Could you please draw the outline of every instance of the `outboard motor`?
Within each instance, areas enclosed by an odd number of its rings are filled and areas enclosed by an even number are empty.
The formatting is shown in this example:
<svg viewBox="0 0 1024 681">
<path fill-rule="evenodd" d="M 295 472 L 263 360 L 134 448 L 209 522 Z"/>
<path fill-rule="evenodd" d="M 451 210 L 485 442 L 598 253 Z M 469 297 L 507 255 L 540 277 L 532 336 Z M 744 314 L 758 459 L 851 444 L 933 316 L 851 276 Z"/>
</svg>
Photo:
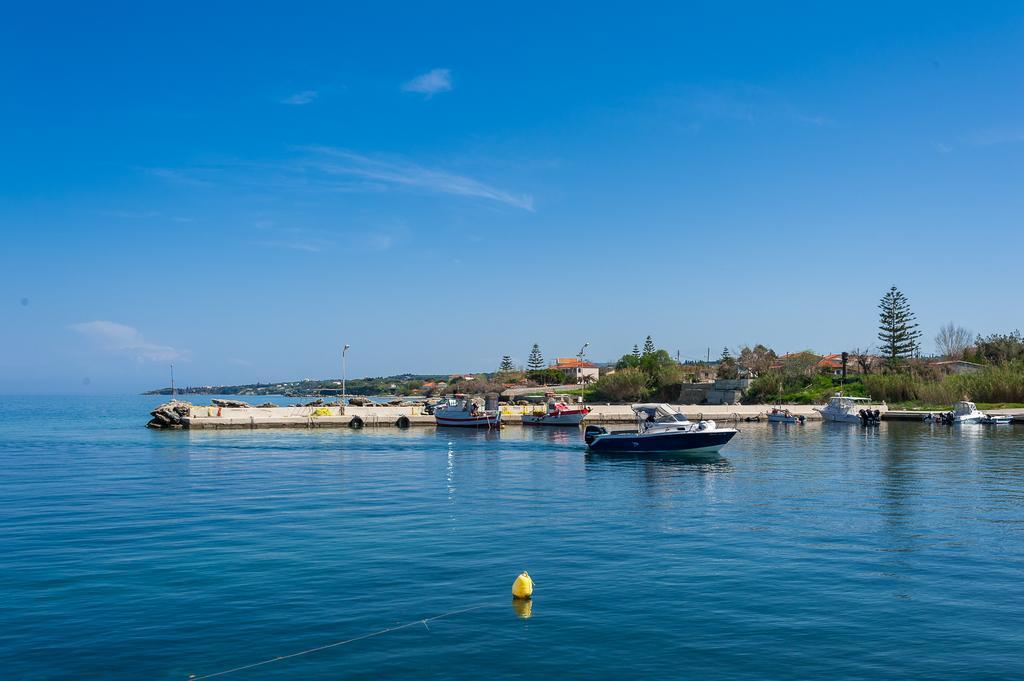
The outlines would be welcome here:
<svg viewBox="0 0 1024 681">
<path fill-rule="evenodd" d="M 862 409 L 857 413 L 863 426 L 872 425 L 876 425 L 880 423 L 880 410 Z"/>
<path fill-rule="evenodd" d="M 589 425 L 585 427 L 584 436 L 585 441 L 588 446 L 595 440 L 598 435 L 606 434 L 608 432 L 604 427 L 595 425 Z"/>
</svg>

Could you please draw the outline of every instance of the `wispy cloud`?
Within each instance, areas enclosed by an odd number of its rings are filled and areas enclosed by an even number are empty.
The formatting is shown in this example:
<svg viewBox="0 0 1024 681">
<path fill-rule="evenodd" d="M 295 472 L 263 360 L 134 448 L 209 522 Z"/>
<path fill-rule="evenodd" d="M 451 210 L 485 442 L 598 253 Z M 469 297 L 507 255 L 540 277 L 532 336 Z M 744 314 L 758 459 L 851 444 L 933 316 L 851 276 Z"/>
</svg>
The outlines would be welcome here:
<svg viewBox="0 0 1024 681">
<path fill-rule="evenodd" d="M 525 194 L 513 194 L 472 178 L 442 170 L 425 167 L 404 159 L 366 156 L 349 150 L 326 147 L 313 147 L 308 149 L 313 154 L 306 162 L 328 175 L 358 178 L 386 187 L 413 188 L 446 194 L 486 199 L 530 211 L 534 210 L 533 196 Z"/>
<path fill-rule="evenodd" d="M 975 148 L 1024 143 L 1024 129 L 1016 128 L 988 128 L 971 131 L 958 137 L 951 141 L 941 142 L 933 142 L 932 146 L 938 153 L 947 154 L 957 148 L 961 149 L 975 147 Z"/>
<path fill-rule="evenodd" d="M 263 240 L 251 242 L 257 246 L 274 249 L 278 249 L 291 250 L 310 253 L 321 253 L 324 249 L 324 245 L 319 242 L 303 239 L 289 240 L 274 239 L 270 240 Z"/>
<path fill-rule="evenodd" d="M 262 221 L 253 225 L 253 229 L 266 233 L 268 237 L 248 242 L 253 246 L 281 250 L 289 250 L 310 253 L 318 253 L 340 249 L 350 252 L 370 253 L 388 251 L 410 240 L 411 232 L 404 221 L 369 219 L 363 219 L 344 225 L 344 230 L 338 231 L 343 226 L 313 228 L 281 226 L 272 221 Z M 346 235 L 343 239 L 339 239 L 339 232 Z"/>
<path fill-rule="evenodd" d="M 249 242 L 253 246 L 278 250 L 288 250 L 309 253 L 319 253 L 329 248 L 331 244 L 330 235 L 322 230 L 278 224 L 274 219 L 259 219 L 251 224 L 251 229 L 265 236 Z"/>
<path fill-rule="evenodd" d="M 102 216 L 126 220 L 151 220 L 164 219 L 179 223 L 191 223 L 195 222 L 195 218 L 180 216 L 168 216 L 157 211 L 138 211 L 110 210 L 101 212 Z"/>
<path fill-rule="evenodd" d="M 275 162 L 238 160 L 178 169 L 147 169 L 149 173 L 173 183 L 189 184 L 197 187 L 232 186 L 260 192 L 303 192 L 310 195 L 350 192 L 382 192 L 392 190 L 408 190 L 482 199 L 530 211 L 534 211 L 534 198 L 530 195 L 510 192 L 475 178 L 441 169 L 422 165 L 400 156 L 368 155 L 342 148 L 314 146 L 294 148 L 302 155 Z"/>
<path fill-rule="evenodd" d="M 146 170 L 150 175 L 166 181 L 193 187 L 211 187 L 215 184 L 208 180 L 198 177 L 193 173 L 171 168 L 150 168 Z"/>
<path fill-rule="evenodd" d="M 453 87 L 452 79 L 450 70 L 446 68 L 435 68 L 412 79 L 403 83 L 401 86 L 402 91 L 424 94 L 429 98 L 435 94 L 443 92 L 451 91 Z"/>
<path fill-rule="evenodd" d="M 70 325 L 71 329 L 80 334 L 97 349 L 104 352 L 131 356 L 140 361 L 169 361 L 185 357 L 187 353 L 169 346 L 148 342 L 136 328 L 111 321 L 97 320 Z"/>
<path fill-rule="evenodd" d="M 304 90 L 291 95 L 281 100 L 281 103 L 291 105 L 304 105 L 309 104 L 316 100 L 318 96 L 318 92 L 315 90 Z"/>
<path fill-rule="evenodd" d="M 1012 144 L 1024 142 L 1024 130 L 1018 129 L 996 128 L 974 131 L 968 134 L 964 137 L 964 141 L 968 144 L 974 146 L 988 146 L 1006 144 Z"/>
<path fill-rule="evenodd" d="M 834 125 L 835 121 L 821 114 L 808 112 L 780 93 L 764 87 L 747 83 L 724 83 L 715 88 L 685 88 L 662 101 L 662 107 L 669 115 L 689 118 L 689 123 L 683 128 L 694 134 L 702 132 L 706 124 L 717 122 L 734 122 L 751 125 L 769 122 L 782 122 L 804 126 L 823 127 Z"/>
</svg>

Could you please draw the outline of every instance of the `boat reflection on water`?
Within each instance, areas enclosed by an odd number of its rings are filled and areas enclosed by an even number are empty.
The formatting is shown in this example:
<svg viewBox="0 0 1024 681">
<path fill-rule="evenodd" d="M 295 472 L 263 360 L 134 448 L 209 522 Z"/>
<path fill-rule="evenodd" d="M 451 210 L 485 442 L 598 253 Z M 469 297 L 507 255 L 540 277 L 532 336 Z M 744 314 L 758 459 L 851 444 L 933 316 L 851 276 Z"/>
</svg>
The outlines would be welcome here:
<svg viewBox="0 0 1024 681">
<path fill-rule="evenodd" d="M 501 439 L 502 429 L 496 428 L 445 428 L 435 429 L 433 435 L 439 439 L 446 440 L 450 442 L 468 442 L 495 441 Z"/>
<path fill-rule="evenodd" d="M 729 470 L 732 466 L 731 461 L 717 453 L 630 452 L 596 452 L 590 451 L 585 454 L 585 458 L 588 463 L 603 463 L 617 465 L 633 463 L 654 464 L 660 464 L 671 467 L 696 468 L 706 468 L 710 470 Z"/>
<path fill-rule="evenodd" d="M 484 429 L 462 429 L 458 430 L 447 428 L 438 429 L 433 433 L 437 438 L 452 441 L 490 441 L 499 439 L 510 442 L 536 443 L 534 444 L 578 447 L 582 440 L 582 430 L 577 427 L 559 427 L 537 428 L 514 425 L 510 426 L 505 425 L 500 428 Z"/>
<path fill-rule="evenodd" d="M 648 504 L 652 498 L 664 500 L 696 495 L 711 503 L 716 503 L 718 499 L 718 481 L 731 475 L 734 469 L 730 460 L 715 454 L 688 454 L 658 452 L 642 453 L 625 453 L 592 452 L 585 454 L 585 466 L 589 475 L 598 480 L 605 478 L 617 479 L 623 477 L 630 478 L 642 494 L 638 499 L 645 499 L 640 504 Z"/>
<path fill-rule="evenodd" d="M 577 446 L 582 439 L 582 430 L 578 427 L 547 427 L 542 429 L 526 427 L 508 429 L 508 437 L 539 443 L 564 446 L 569 445 Z"/>
<path fill-rule="evenodd" d="M 512 606 L 516 616 L 522 619 L 528 619 L 532 617 L 533 603 L 533 599 L 520 599 L 512 598 Z"/>
</svg>

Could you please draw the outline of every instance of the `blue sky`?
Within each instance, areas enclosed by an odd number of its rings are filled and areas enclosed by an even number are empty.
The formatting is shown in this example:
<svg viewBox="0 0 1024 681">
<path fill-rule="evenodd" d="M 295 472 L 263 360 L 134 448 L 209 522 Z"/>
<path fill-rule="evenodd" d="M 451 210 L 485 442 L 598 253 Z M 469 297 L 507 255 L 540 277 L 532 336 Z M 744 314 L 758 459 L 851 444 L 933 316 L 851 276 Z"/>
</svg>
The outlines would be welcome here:
<svg viewBox="0 0 1024 681">
<path fill-rule="evenodd" d="M 891 284 L 907 293 L 923 327 L 926 351 L 940 325 L 952 320 L 982 334 L 1024 326 L 1020 254 L 1024 245 L 1024 8 L 1013 3 L 794 4 L 783 10 L 756 4 L 573 5 L 383 4 L 133 5 L 11 7 L 0 27 L 0 284 L 0 392 L 127 392 L 164 384 L 172 360 L 181 384 L 214 384 L 338 376 L 340 345 L 350 343 L 349 376 L 493 370 L 504 353 L 523 364 L 533 341 L 549 356 L 574 354 L 586 340 L 593 360 L 614 359 L 651 334 L 660 346 L 689 358 L 762 341 L 780 350 L 836 351 L 875 344 L 876 302 Z"/>
</svg>

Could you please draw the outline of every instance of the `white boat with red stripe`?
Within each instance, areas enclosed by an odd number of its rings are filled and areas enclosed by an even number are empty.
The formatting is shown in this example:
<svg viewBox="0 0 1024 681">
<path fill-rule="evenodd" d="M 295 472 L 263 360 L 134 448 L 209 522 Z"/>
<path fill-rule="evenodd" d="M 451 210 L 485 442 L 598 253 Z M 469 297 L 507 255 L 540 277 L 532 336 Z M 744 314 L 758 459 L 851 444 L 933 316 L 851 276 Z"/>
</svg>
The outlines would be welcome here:
<svg viewBox="0 0 1024 681">
<path fill-rule="evenodd" d="M 557 401 L 549 400 L 546 411 L 536 411 L 531 414 L 523 414 L 522 425 L 565 426 L 577 427 L 592 410 L 588 407 L 582 406 L 576 407 Z"/>
<path fill-rule="evenodd" d="M 470 399 L 461 396 L 457 396 L 446 400 L 434 408 L 434 415 L 438 426 L 489 428 L 500 427 L 501 415 L 499 411 L 482 409 Z"/>
</svg>

